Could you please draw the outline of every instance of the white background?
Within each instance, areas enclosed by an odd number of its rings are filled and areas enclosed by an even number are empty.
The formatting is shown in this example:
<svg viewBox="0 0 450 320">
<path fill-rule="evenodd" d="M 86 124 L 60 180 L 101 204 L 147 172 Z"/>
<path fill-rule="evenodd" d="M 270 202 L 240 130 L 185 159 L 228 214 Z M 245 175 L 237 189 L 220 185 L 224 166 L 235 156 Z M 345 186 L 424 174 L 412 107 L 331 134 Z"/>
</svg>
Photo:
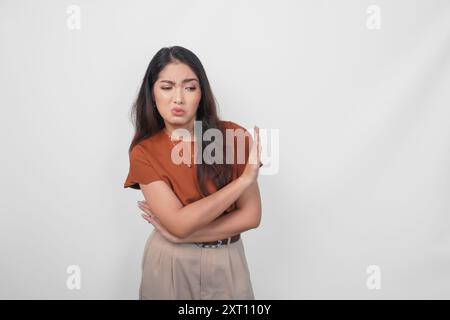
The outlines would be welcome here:
<svg viewBox="0 0 450 320">
<path fill-rule="evenodd" d="M 202 61 L 219 104 L 220 116 L 249 128 L 256 124 L 262 129 L 279 129 L 279 171 L 273 175 L 261 174 L 259 181 L 264 208 L 261 227 L 242 234 L 256 299 L 385 299 L 450 298 L 450 147 L 450 1 L 285 1 L 4 1 L 0 3 L 1 194 L 0 199 L 0 299 L 137 299 L 143 248 L 152 226 L 141 218 L 135 201 L 143 199 L 140 191 L 123 188 L 129 165 L 127 150 L 134 132 L 128 114 L 150 59 L 162 46 L 181 45 L 195 52 Z M 66 268 L 73 264 L 81 267 L 81 290 L 68 290 Z M 67 28 L 68 6 L 77 5 L 81 10 L 81 30 Z M 381 272 L 381 289 L 369 289 L 367 267 L 377 265 Z M 377 5 L 381 11 L 380 29 L 368 29 L 368 6 Z"/>
</svg>

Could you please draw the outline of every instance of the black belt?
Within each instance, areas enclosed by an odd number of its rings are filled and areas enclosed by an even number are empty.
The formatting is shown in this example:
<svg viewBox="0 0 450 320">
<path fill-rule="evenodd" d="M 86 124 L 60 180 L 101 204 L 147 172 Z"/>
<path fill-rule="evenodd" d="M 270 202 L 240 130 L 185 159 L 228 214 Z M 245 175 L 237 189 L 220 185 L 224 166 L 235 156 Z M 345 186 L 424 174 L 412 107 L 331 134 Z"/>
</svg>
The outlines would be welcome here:
<svg viewBox="0 0 450 320">
<path fill-rule="evenodd" d="M 230 239 L 230 242 L 228 243 L 232 243 L 238 241 L 240 238 L 240 234 L 236 235 L 231 237 L 231 238 L 227 238 L 220 240 L 209 242 L 204 242 L 194 243 L 198 246 L 204 248 L 216 248 L 221 246 L 222 245 L 227 245 L 229 239 Z"/>
</svg>

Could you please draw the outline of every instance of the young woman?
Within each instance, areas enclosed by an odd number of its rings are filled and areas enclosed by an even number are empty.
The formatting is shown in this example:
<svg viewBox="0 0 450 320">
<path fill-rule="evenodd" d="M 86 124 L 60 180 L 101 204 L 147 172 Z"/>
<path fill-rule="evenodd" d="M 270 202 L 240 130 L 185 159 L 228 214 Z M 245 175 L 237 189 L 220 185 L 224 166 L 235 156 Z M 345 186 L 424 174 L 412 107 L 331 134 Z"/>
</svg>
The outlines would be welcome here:
<svg viewBox="0 0 450 320">
<path fill-rule="evenodd" d="M 142 276 L 140 288 L 140 299 L 255 299 L 241 235 L 241 233 L 259 226 L 261 218 L 261 202 L 257 179 L 260 166 L 259 128 L 255 126 L 254 131 L 255 141 L 243 127 L 231 121 L 223 121 L 218 118 L 214 97 L 204 69 L 198 57 L 188 49 L 178 46 L 161 48 L 151 60 L 132 110 L 135 134 L 129 149 L 130 167 L 124 186 L 141 190 L 145 199 L 139 206 L 144 212 L 143 217 L 154 226 L 145 246 L 142 262 Z M 218 155 L 224 160 L 212 161 Z"/>
</svg>

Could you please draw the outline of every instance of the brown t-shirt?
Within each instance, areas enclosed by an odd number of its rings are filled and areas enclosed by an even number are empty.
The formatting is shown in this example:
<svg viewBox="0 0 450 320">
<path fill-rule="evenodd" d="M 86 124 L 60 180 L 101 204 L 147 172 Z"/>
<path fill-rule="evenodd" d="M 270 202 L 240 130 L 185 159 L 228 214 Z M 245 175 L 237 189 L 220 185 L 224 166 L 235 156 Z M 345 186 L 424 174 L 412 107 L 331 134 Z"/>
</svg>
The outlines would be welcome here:
<svg viewBox="0 0 450 320">
<path fill-rule="evenodd" d="M 192 163 L 192 167 L 188 167 L 185 163 L 175 164 L 171 158 L 171 153 L 175 143 L 184 143 L 183 147 L 183 152 L 187 152 L 190 144 L 191 146 L 191 154 L 194 154 L 194 142 L 171 141 L 166 132 L 162 129 L 151 137 L 144 140 L 135 145 L 129 154 L 130 164 L 128 175 L 124 184 L 124 188 L 130 187 L 134 189 L 140 189 L 139 183 L 144 185 L 154 181 L 161 180 L 166 182 L 171 188 L 184 206 L 196 201 L 202 198 L 196 176 L 196 165 Z M 248 160 L 249 150 L 249 140 L 245 138 L 245 154 L 241 150 L 241 156 L 238 158 L 238 137 L 234 136 L 234 143 L 233 180 L 237 179 L 241 175 L 244 170 Z M 248 131 L 243 127 L 231 121 L 221 121 L 221 123 L 227 129 L 241 129 L 248 134 Z M 206 182 L 206 187 L 210 193 L 217 191 L 212 181 L 208 178 Z M 224 214 L 236 209 L 236 201 L 223 213 Z"/>
</svg>

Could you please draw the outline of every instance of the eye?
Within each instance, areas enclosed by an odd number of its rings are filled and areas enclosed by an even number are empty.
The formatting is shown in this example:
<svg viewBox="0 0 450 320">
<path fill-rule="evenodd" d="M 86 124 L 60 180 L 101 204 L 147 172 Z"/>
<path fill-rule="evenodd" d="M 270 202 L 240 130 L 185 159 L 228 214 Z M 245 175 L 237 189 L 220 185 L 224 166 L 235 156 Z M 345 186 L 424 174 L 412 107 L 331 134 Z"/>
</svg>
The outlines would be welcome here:
<svg viewBox="0 0 450 320">
<path fill-rule="evenodd" d="M 166 90 L 171 89 L 171 87 L 161 87 L 161 89 Z"/>
<path fill-rule="evenodd" d="M 196 87 L 187 87 L 187 89 L 191 89 L 188 91 L 195 91 Z"/>
</svg>

